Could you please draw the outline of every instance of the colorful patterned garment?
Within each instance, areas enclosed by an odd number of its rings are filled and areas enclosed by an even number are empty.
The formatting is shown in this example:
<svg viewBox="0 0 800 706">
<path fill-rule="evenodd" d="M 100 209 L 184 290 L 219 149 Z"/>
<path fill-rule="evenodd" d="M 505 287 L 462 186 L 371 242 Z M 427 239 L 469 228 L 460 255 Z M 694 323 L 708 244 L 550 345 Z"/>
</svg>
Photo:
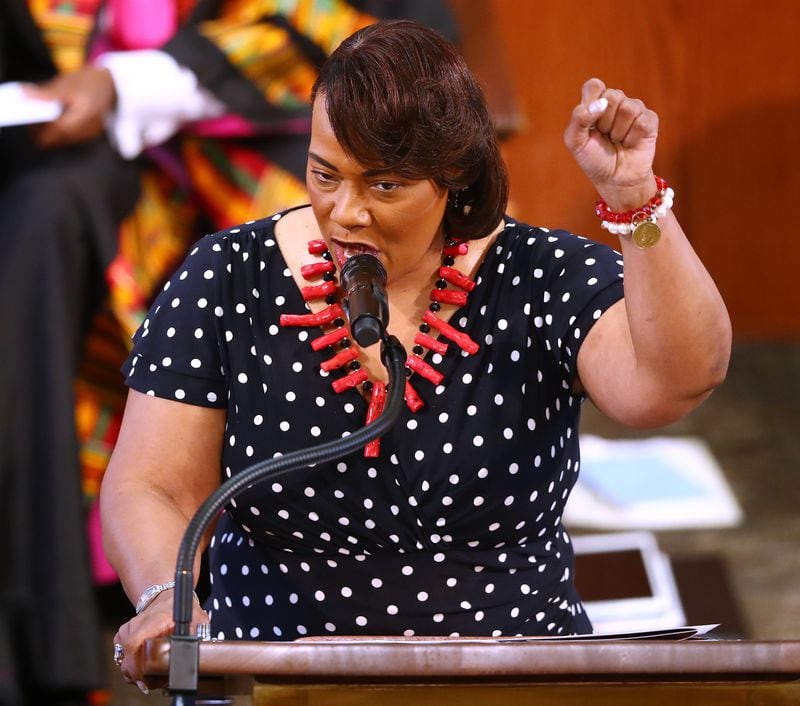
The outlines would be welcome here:
<svg viewBox="0 0 800 706">
<path fill-rule="evenodd" d="M 67 72 L 76 70 L 84 64 L 87 39 L 93 29 L 95 16 L 101 0 L 74 0 L 74 2 L 65 2 L 61 0 L 29 0 L 28 4 L 31 15 L 41 30 L 45 42 L 49 49 L 54 63 L 60 72 Z"/>
<path fill-rule="evenodd" d="M 208 60 L 199 50 L 216 53 L 214 66 L 230 62 L 240 73 L 220 91 L 229 107 L 240 108 L 238 120 L 190 126 L 169 145 L 168 163 L 183 165 L 178 174 L 152 168 L 142 175 L 142 194 L 135 210 L 120 227 L 119 254 L 106 272 L 111 294 L 107 305 L 98 313 L 87 341 L 86 359 L 76 384 L 77 398 L 76 421 L 82 447 L 83 489 L 88 500 L 95 498 L 118 431 L 126 393 L 118 370 L 128 351 L 130 338 L 144 317 L 152 296 L 186 252 L 186 247 L 208 230 L 217 230 L 301 203 L 305 198 L 305 186 L 296 173 L 277 164 L 255 138 L 301 133 L 308 130 L 308 98 L 319 64 L 346 36 L 375 19 L 341 0 L 231 0 L 224 2 L 218 20 L 193 17 L 194 0 L 179 0 L 177 9 L 182 27 L 166 50 L 204 79 Z M 79 69 L 88 56 L 100 0 L 30 0 L 29 7 L 43 34 L 57 67 L 63 71 Z M 240 138 L 218 139 L 214 133 L 229 136 L 232 124 Z M 212 92 L 221 72 L 210 72 Z M 259 92 L 263 107 L 252 93 L 252 86 Z M 155 151 L 153 158 L 166 156 Z"/>
</svg>

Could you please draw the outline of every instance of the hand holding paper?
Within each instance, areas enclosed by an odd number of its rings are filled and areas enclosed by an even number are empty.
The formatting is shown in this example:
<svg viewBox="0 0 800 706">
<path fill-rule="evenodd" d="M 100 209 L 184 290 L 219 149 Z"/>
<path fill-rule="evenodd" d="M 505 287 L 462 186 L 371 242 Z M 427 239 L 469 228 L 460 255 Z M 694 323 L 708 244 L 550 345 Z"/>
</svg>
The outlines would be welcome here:
<svg viewBox="0 0 800 706">
<path fill-rule="evenodd" d="M 116 103 L 116 92 L 113 80 L 108 69 L 94 66 L 85 66 L 77 70 L 60 74 L 45 82 L 28 87 L 24 90 L 31 98 L 56 101 L 62 106 L 62 111 L 56 119 L 45 123 L 33 129 L 34 140 L 38 147 L 46 149 L 66 146 L 90 141 L 102 135 L 105 131 L 105 122 Z"/>
</svg>

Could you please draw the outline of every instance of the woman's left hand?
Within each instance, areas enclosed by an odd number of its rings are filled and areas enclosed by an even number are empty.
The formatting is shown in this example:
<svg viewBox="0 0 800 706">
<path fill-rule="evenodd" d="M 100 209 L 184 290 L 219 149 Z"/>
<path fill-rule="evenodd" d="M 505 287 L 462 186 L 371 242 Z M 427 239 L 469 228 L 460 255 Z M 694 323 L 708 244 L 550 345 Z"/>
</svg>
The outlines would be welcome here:
<svg viewBox="0 0 800 706">
<path fill-rule="evenodd" d="M 651 198 L 655 191 L 653 168 L 659 121 L 656 113 L 646 107 L 641 100 L 628 97 L 621 90 L 608 88 L 599 78 L 591 78 L 583 84 L 580 103 L 574 109 L 564 135 L 565 142 L 580 167 L 613 211 L 623 211 L 640 206 Z"/>
</svg>

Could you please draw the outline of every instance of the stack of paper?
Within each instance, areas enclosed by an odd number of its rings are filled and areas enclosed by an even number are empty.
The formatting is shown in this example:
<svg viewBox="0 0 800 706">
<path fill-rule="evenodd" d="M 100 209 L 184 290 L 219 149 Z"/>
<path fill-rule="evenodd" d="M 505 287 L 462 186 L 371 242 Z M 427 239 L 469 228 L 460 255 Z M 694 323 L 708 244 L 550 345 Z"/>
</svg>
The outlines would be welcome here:
<svg viewBox="0 0 800 706">
<path fill-rule="evenodd" d="M 706 444 L 701 439 L 673 437 L 655 437 L 639 440 L 605 439 L 592 435 L 581 435 L 581 462 L 579 479 L 567 504 L 563 519 L 568 528 L 638 529 L 661 530 L 706 527 L 735 526 L 741 522 L 742 511 L 720 468 Z"/>
</svg>

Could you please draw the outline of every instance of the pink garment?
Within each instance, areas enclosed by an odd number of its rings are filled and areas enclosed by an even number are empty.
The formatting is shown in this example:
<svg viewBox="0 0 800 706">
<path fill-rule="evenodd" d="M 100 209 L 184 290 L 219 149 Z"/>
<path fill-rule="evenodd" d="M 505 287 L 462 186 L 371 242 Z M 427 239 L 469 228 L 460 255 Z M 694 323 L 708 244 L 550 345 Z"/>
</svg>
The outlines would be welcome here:
<svg viewBox="0 0 800 706">
<path fill-rule="evenodd" d="M 265 128 L 259 128 L 241 116 L 229 113 L 219 117 L 194 122 L 191 127 L 192 133 L 202 137 L 237 137 L 268 134 L 273 135 L 307 134 L 310 129 L 310 118 L 298 118 Z"/>
<path fill-rule="evenodd" d="M 109 13 L 109 36 L 112 43 L 119 51 L 158 48 L 171 38 L 177 30 L 178 18 L 175 0 L 107 0 L 106 6 Z"/>
<path fill-rule="evenodd" d="M 95 585 L 101 586 L 111 584 L 118 580 L 118 575 L 108 561 L 104 553 L 102 545 L 102 532 L 98 500 L 96 498 L 89 509 L 87 526 L 92 578 Z"/>
</svg>

